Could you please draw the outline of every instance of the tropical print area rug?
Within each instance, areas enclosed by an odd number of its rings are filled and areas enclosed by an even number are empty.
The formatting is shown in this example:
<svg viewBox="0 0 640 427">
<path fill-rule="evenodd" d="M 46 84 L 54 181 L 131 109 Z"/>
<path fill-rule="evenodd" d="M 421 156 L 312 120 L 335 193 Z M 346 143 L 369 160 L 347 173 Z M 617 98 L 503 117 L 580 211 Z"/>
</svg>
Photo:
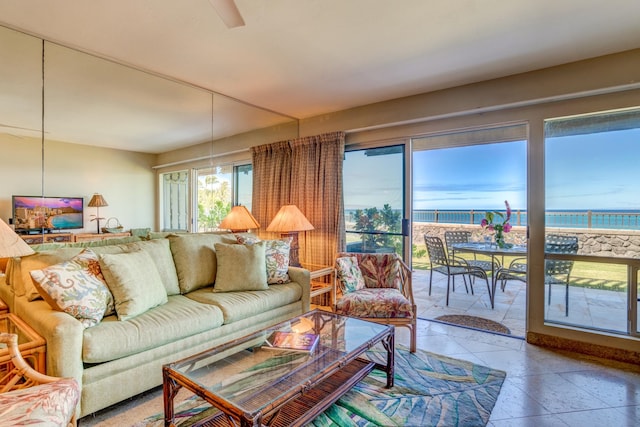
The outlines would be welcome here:
<svg viewBox="0 0 640 427">
<path fill-rule="evenodd" d="M 386 374 L 376 369 L 312 422 L 311 426 L 321 427 L 336 426 L 342 427 L 353 426 L 486 426 L 506 375 L 505 372 L 420 350 L 413 354 L 403 348 L 397 348 L 395 360 L 395 383 L 393 388 L 385 389 Z M 212 415 L 217 411 L 197 396 L 176 405 L 176 426 L 186 427 Z M 159 427 L 163 425 L 163 413 L 145 419 L 135 427 Z M 371 351 L 367 352 L 368 357 L 385 363 L 385 352 Z"/>
</svg>

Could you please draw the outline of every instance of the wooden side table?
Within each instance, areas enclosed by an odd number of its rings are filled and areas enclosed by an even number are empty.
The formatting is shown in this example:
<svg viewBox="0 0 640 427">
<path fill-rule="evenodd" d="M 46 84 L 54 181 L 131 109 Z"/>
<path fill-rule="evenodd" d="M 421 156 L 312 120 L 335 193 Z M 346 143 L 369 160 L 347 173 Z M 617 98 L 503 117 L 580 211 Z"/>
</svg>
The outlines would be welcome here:
<svg viewBox="0 0 640 427">
<path fill-rule="evenodd" d="M 335 289 L 335 271 L 333 267 L 307 263 L 303 263 L 302 266 L 310 272 L 311 284 L 311 298 L 324 296 L 321 306 L 327 306 L 327 302 L 332 311 L 336 300 Z"/>
<path fill-rule="evenodd" d="M 0 315 L 5 314 L 9 312 L 9 308 L 8 306 L 2 298 L 0 298 Z M 6 286 L 6 276 L 2 273 L 0 271 L 0 286 Z"/>
<path fill-rule="evenodd" d="M 27 324 L 14 313 L 0 314 L 0 332 L 18 334 L 18 347 L 24 359 L 36 370 L 41 373 L 46 374 L 46 341 L 39 335 Z M 14 367 L 7 348 L 5 347 L 0 347 L 0 379 Z"/>
</svg>

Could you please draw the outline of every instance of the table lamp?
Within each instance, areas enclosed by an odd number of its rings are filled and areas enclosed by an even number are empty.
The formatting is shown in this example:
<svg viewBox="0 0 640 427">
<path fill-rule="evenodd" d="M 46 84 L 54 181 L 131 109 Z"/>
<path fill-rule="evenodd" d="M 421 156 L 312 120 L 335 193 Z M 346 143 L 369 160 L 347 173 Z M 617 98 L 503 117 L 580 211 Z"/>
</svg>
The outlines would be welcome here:
<svg viewBox="0 0 640 427">
<path fill-rule="evenodd" d="M 297 267 L 301 266 L 299 262 L 298 251 L 299 253 L 298 232 L 303 231 L 314 230 L 313 226 L 295 205 L 283 205 L 280 209 L 268 227 L 266 231 L 275 232 L 280 232 L 282 238 L 291 237 L 290 260 L 289 265 Z"/>
<path fill-rule="evenodd" d="M 99 208 L 102 207 L 108 206 L 108 204 L 101 194 L 95 193 L 92 197 L 88 204 L 88 207 L 97 207 L 96 213 L 96 217 L 90 220 L 92 221 L 96 220 L 97 224 L 97 233 L 100 234 L 100 226 L 99 224 L 101 219 L 105 219 L 99 216 Z"/>
<path fill-rule="evenodd" d="M 34 253 L 33 249 L 19 236 L 3 220 L 0 220 L 0 258 L 9 258 L 26 256 Z"/>
<path fill-rule="evenodd" d="M 260 225 L 245 206 L 240 205 L 234 206 L 224 219 L 219 224 L 218 228 L 223 229 L 227 229 L 233 232 L 245 232 L 251 229 L 256 229 L 260 227 Z"/>
</svg>

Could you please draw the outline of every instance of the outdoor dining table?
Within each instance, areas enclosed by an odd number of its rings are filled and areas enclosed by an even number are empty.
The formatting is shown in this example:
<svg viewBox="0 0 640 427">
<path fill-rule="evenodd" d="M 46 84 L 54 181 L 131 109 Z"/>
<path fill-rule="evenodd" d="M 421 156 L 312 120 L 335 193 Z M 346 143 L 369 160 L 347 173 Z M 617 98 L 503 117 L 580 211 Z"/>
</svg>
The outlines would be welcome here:
<svg viewBox="0 0 640 427">
<path fill-rule="evenodd" d="M 495 266 L 497 261 L 495 257 L 514 256 L 526 256 L 527 252 L 527 247 L 524 245 L 511 245 L 508 247 L 501 248 L 494 243 L 478 242 L 468 242 L 464 243 L 456 243 L 452 245 L 453 252 L 466 252 L 486 255 L 491 257 L 491 271 L 492 279 L 490 295 L 489 294 L 492 309 L 494 308 L 495 300 L 495 296 L 497 284 Z M 502 263 L 498 262 L 499 266 Z"/>
</svg>

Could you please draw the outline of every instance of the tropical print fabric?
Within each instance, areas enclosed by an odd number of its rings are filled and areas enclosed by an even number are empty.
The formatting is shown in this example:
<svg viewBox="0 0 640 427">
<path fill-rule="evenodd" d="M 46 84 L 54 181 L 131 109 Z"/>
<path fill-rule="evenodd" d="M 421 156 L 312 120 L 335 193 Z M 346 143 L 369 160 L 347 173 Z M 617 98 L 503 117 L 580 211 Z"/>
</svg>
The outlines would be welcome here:
<svg viewBox="0 0 640 427">
<path fill-rule="evenodd" d="M 367 288 L 394 288 L 402 290 L 401 264 L 400 259 L 396 254 L 388 253 L 349 253 L 348 256 L 352 256 L 356 258 L 359 267 L 361 271 Z M 341 256 L 347 255 L 342 252 Z"/>
<path fill-rule="evenodd" d="M 363 276 L 358 264 L 358 259 L 352 256 L 350 257 L 341 257 L 336 259 L 336 270 L 338 283 L 343 293 L 350 293 L 365 288 L 365 284 Z"/>
<path fill-rule="evenodd" d="M 79 320 L 85 328 L 93 326 L 99 323 L 105 315 L 114 312 L 114 301 L 111 293 L 107 286 L 101 271 L 97 255 L 92 251 L 87 249 L 68 261 L 50 266 L 40 270 L 34 270 L 30 272 L 36 286 L 44 299 L 56 310 L 65 312 Z"/>
<path fill-rule="evenodd" d="M 0 424 L 10 426 L 26 425 L 31 426 L 66 426 L 75 412 L 80 396 L 80 389 L 75 379 L 59 379 L 61 380 L 45 384 L 0 394 Z"/>
<path fill-rule="evenodd" d="M 411 302 L 397 289 L 385 288 L 368 288 L 353 292 L 344 294 L 336 303 L 336 313 L 355 317 L 368 318 L 411 318 L 413 314 Z"/>
</svg>

